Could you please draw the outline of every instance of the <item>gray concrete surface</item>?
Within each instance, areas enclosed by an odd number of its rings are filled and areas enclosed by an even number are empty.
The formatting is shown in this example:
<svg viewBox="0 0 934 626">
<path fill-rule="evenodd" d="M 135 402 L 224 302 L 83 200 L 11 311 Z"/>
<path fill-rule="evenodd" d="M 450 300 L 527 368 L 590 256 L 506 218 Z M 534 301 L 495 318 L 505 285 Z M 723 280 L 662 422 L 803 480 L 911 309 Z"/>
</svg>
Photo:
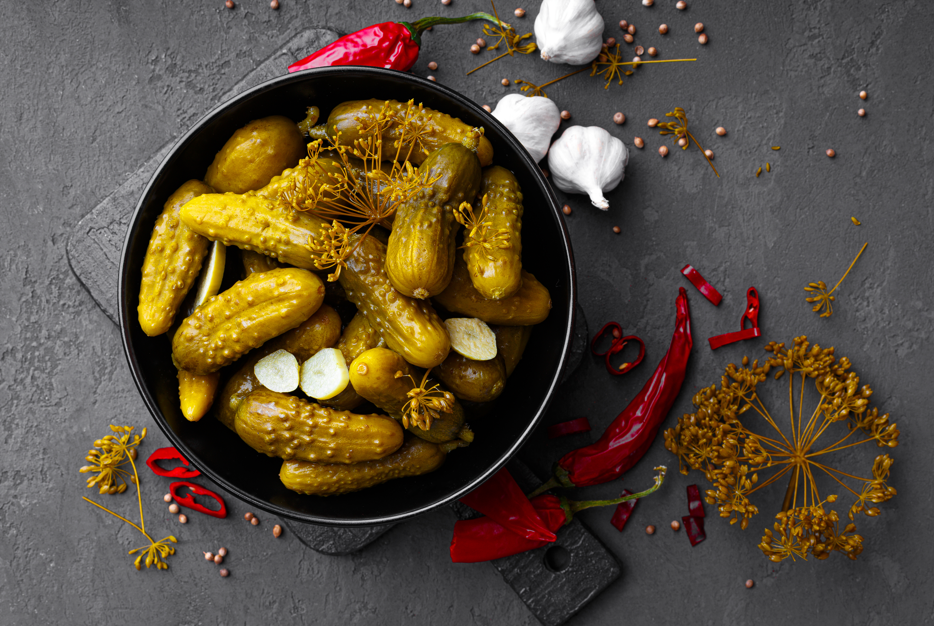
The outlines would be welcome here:
<svg viewBox="0 0 934 626">
<path fill-rule="evenodd" d="M 646 149 L 634 150 L 626 181 L 609 196 L 611 210 L 602 215 L 581 196 L 568 197 L 584 309 L 593 328 L 612 318 L 647 341 L 647 364 L 621 380 L 609 380 L 600 363 L 587 358 L 546 417 L 548 424 L 586 414 L 599 431 L 633 397 L 668 344 L 681 266 L 692 262 L 725 294 L 715 309 L 689 287 L 696 343 L 686 387 L 668 423 L 690 408 L 690 392 L 717 381 L 723 364 L 758 351 L 768 338 L 786 342 L 803 333 L 849 357 L 903 432 L 891 481 L 900 493 L 874 520 L 860 520 L 866 549 L 857 563 L 835 556 L 824 562 L 769 564 L 756 548 L 771 501 L 746 532 L 708 518 L 708 541 L 694 549 L 666 525 L 684 513 L 684 486 L 703 479 L 674 474 L 665 490 L 640 504 L 627 531 L 619 535 L 608 523 L 609 512 L 589 511 L 583 518 L 624 564 L 622 579 L 576 617 L 574 624 L 690 624 L 923 623 L 932 622 L 930 521 L 934 515 L 929 459 L 934 431 L 928 414 L 934 397 L 925 364 L 931 362 L 932 298 L 932 86 L 925 78 L 934 56 L 930 40 L 934 6 L 927 2 L 692 2 L 685 13 L 663 0 L 653 6 L 598 1 L 614 37 L 623 17 L 638 26 L 637 44 L 658 46 L 662 58 L 698 57 L 698 63 L 643 67 L 620 88 L 581 74 L 547 91 L 581 125 L 602 125 L 629 144 L 636 135 L 646 138 Z M 359 555 L 333 558 L 304 549 L 293 537 L 272 538 L 269 519 L 256 529 L 241 520 L 246 507 L 228 497 L 231 517 L 222 522 L 193 515 L 187 527 L 174 522 L 159 499 L 167 486 L 150 477 L 144 484 L 149 526 L 157 533 L 175 532 L 182 540 L 168 572 L 134 571 L 125 551 L 140 544 L 137 532 L 83 502 L 82 456 L 111 421 L 151 427 L 146 450 L 164 443 L 133 387 L 116 330 L 69 273 L 63 247 L 71 227 L 164 143 L 181 133 L 243 75 L 303 28 L 320 25 L 347 32 L 374 22 L 486 9 L 481 0 L 419 1 L 408 11 L 389 0 L 303 3 L 287 0 L 274 12 L 267 2 L 244 0 L 231 12 L 220 2 L 94 2 L 0 3 L 0 341 L 0 405 L 4 422 L 0 471 L 0 624 L 94 623 L 535 624 L 535 620 L 490 566 L 453 566 L 446 555 L 453 519 L 448 510 L 427 515 L 418 527 L 392 530 Z M 544 82 L 566 72 L 531 56 L 504 60 L 467 77 L 477 59 L 466 51 L 481 29 L 473 24 L 428 33 L 415 72 L 425 76 L 429 60 L 438 61 L 437 79 L 489 105 L 517 88 L 500 86 L 501 77 Z M 644 124 L 677 106 L 685 108 L 698 139 L 717 154 L 718 180 L 696 152 L 656 155 L 662 139 Z M 736 329 L 749 284 L 763 297 L 762 340 L 710 353 L 705 337 Z M 804 301 L 803 285 L 814 280 L 836 281 L 865 240 L 870 247 L 839 291 L 834 317 L 820 320 Z M 547 441 L 542 431 L 521 456 L 542 472 L 572 443 Z M 624 482 L 631 488 L 644 484 L 654 464 L 674 462 L 659 441 Z M 229 548 L 227 580 L 200 556 L 222 544 Z M 842 459 L 849 468 L 867 468 L 876 450 L 861 450 Z M 711 43 L 699 47 L 691 26 L 704 21 Z M 539 3 L 529 1 L 527 18 L 512 22 L 529 31 Z M 585 489 L 583 496 L 612 496 L 620 485 Z M 768 160 L 774 171 L 755 179 L 755 169 Z M 618 109 L 629 119 L 619 128 L 610 119 Z M 651 522 L 661 531 L 649 538 L 640 529 Z M 663 21 L 672 27 L 664 38 L 654 30 Z M 121 511 L 133 511 L 132 501 L 117 499 Z M 713 135 L 718 124 L 730 130 L 724 139 Z"/>
</svg>

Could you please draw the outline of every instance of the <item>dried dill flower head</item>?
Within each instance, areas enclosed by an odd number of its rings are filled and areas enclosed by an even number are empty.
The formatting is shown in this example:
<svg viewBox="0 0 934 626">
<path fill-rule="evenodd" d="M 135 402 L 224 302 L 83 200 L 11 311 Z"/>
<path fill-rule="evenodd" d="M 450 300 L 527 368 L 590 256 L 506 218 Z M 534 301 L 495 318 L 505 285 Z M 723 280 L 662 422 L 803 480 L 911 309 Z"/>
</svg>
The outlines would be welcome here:
<svg viewBox="0 0 934 626">
<path fill-rule="evenodd" d="M 789 482 L 772 528 L 766 530 L 759 547 L 770 560 L 777 562 L 789 557 L 825 559 L 836 550 L 855 560 L 862 551 L 862 536 L 856 534 L 855 515 L 878 516 L 881 510 L 876 505 L 893 498 L 897 491 L 886 483 L 893 460 L 887 453 L 875 457 L 869 478 L 851 474 L 828 466 L 828 455 L 871 442 L 882 448 L 897 447 L 899 432 L 888 416 L 869 406 L 872 388 L 861 384 L 847 357 L 837 359 L 833 349 L 810 344 L 804 336 L 795 338 L 792 348 L 772 342 L 764 348 L 771 354 L 762 365 L 744 358 L 741 366 L 728 365 L 719 385 L 700 390 L 693 399 L 696 411 L 681 418 L 677 426 L 664 432 L 666 448 L 679 457 L 682 473 L 701 470 L 714 487 L 706 493 L 707 503 L 718 506 L 719 514 L 745 529 L 759 510 L 749 497 L 787 475 Z M 759 387 L 775 369 L 774 381 L 787 374 L 789 408 L 772 416 L 759 394 Z M 818 477 L 838 492 L 849 492 L 855 499 L 845 514 L 849 522 L 841 528 L 840 514 L 829 506 L 838 500 L 838 495 L 820 496 Z M 818 396 L 816 407 L 805 407 L 805 389 L 811 386 Z M 829 445 L 816 444 L 827 433 Z M 750 429 L 754 424 L 761 427 L 757 433 Z"/>
</svg>

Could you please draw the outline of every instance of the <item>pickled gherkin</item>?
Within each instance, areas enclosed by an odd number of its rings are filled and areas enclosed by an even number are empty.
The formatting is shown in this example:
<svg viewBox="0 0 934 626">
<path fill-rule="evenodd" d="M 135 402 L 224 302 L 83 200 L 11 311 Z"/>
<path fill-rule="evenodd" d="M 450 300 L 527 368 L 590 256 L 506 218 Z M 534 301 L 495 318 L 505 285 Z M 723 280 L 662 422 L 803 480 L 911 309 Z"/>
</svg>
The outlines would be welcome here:
<svg viewBox="0 0 934 626">
<path fill-rule="evenodd" d="M 219 192 L 241 193 L 258 189 L 263 186 L 285 169 L 295 166 L 305 153 L 305 142 L 296 124 L 284 116 L 271 116 L 250 122 L 235 132 L 216 155 L 205 176 L 205 181 Z"/>
</svg>

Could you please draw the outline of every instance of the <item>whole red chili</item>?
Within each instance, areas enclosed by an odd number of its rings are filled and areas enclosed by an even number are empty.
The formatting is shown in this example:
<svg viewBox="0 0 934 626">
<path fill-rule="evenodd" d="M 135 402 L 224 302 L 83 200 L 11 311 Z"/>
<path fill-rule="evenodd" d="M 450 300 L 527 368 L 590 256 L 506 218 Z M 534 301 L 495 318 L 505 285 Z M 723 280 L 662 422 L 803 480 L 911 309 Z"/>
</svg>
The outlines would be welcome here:
<svg viewBox="0 0 934 626">
<path fill-rule="evenodd" d="M 549 541 L 533 540 L 512 532 L 489 517 L 482 517 L 474 519 L 458 521 L 455 525 L 450 551 L 452 561 L 458 563 L 473 563 L 493 560 L 509 556 L 548 545 Z M 572 521 L 574 513 L 589 508 L 616 505 L 626 501 L 644 497 L 656 491 L 663 483 L 666 471 L 666 467 L 658 467 L 654 485 L 643 492 L 628 495 L 612 500 L 573 502 L 561 496 L 543 494 L 532 499 L 531 503 L 548 528 L 554 532 Z"/>
<path fill-rule="evenodd" d="M 220 496 L 209 490 L 194 483 L 184 481 L 172 482 L 170 488 L 170 492 L 175 502 L 184 507 L 218 518 L 225 518 L 227 514 L 226 506 L 224 501 Z M 193 496 L 189 493 L 182 497 L 177 494 L 177 490 L 183 487 L 187 488 L 193 493 L 197 495 L 209 496 L 218 502 L 221 507 L 217 510 L 209 509 L 195 501 Z"/>
<path fill-rule="evenodd" d="M 690 314 L 685 289 L 680 287 L 676 305 L 676 324 L 669 349 L 652 376 L 633 400 L 615 419 L 597 442 L 566 454 L 556 465 L 554 476 L 531 495 L 534 496 L 554 487 L 568 487 L 597 485 L 616 479 L 633 466 L 645 453 L 652 444 L 661 425 L 671 408 L 681 388 L 692 345 Z"/>
<path fill-rule="evenodd" d="M 469 494 L 460 499 L 461 502 L 497 522 L 510 531 L 531 540 L 554 542 L 556 538 L 553 532 L 547 527 L 517 483 L 505 467 Z"/>
<path fill-rule="evenodd" d="M 158 476 L 178 478 L 190 478 L 198 476 L 201 474 L 199 470 L 189 467 L 189 461 L 183 457 L 178 450 L 171 446 L 154 450 L 146 461 L 147 466 Z M 168 469 L 163 468 L 156 463 L 161 460 L 179 460 L 183 465 Z"/>
<path fill-rule="evenodd" d="M 403 22 L 386 22 L 373 25 L 356 32 L 344 36 L 288 67 L 289 73 L 311 68 L 333 66 L 363 66 L 378 67 L 406 71 L 412 68 L 418 58 L 421 32 L 434 25 L 459 23 L 483 19 L 496 24 L 501 23 L 493 16 L 482 12 L 478 12 L 459 18 L 427 17 L 418 20 L 413 23 Z"/>
</svg>

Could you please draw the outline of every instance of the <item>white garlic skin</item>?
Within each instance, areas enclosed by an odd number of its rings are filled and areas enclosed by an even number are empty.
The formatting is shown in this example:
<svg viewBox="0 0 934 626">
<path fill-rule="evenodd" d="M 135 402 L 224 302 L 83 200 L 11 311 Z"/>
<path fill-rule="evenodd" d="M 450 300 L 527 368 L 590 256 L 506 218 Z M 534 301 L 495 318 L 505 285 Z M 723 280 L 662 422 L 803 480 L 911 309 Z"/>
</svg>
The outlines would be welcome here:
<svg viewBox="0 0 934 626">
<path fill-rule="evenodd" d="M 518 94 L 510 94 L 503 97 L 497 104 L 491 114 L 505 125 L 527 150 L 536 162 L 541 161 L 548 152 L 552 137 L 559 127 L 561 121 L 558 107 L 552 100 L 539 96 L 528 97 Z"/>
<path fill-rule="evenodd" d="M 604 20 L 597 10 L 594 0 L 544 0 L 534 24 L 534 30 L 536 41 L 541 52 L 541 58 L 549 62 L 574 65 L 583 65 L 589 63 L 599 55 L 603 44 Z"/>
<path fill-rule="evenodd" d="M 610 206 L 603 194 L 613 189 L 623 180 L 625 168 L 628 163 L 629 153 L 622 141 L 614 137 L 602 127 L 593 127 L 571 126 L 552 144 L 548 154 L 548 166 L 553 184 L 566 193 L 585 193 L 589 196 L 593 205 L 602 210 L 607 210 Z"/>
</svg>

